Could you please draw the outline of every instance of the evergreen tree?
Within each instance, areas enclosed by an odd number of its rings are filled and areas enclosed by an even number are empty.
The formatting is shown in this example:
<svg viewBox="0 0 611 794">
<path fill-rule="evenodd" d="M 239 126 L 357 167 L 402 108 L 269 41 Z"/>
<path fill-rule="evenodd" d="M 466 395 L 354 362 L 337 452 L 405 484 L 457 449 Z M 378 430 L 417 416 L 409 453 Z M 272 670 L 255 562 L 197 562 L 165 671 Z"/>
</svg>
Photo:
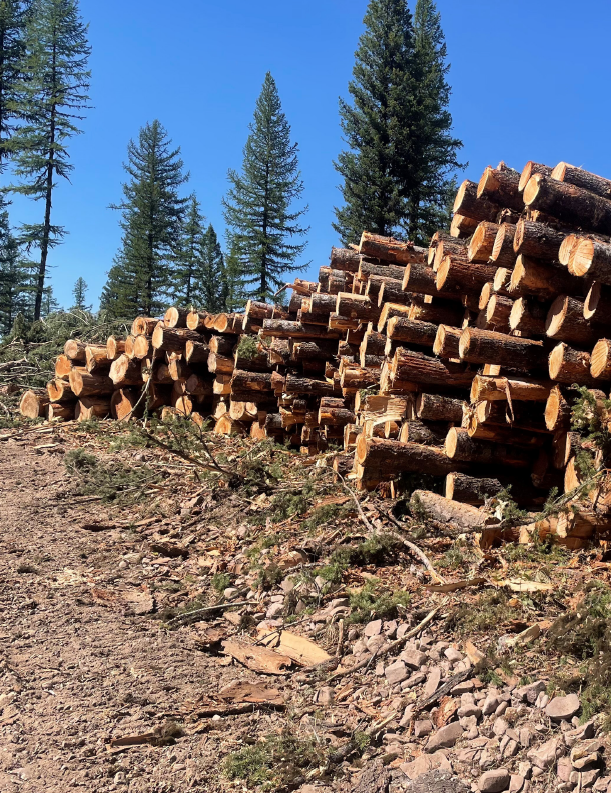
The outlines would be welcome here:
<svg viewBox="0 0 611 794">
<path fill-rule="evenodd" d="M 139 314 L 154 316 L 160 313 L 166 305 L 172 278 L 181 248 L 183 219 L 188 198 L 180 198 L 178 188 L 189 179 L 184 172 L 179 148 L 173 149 L 164 127 L 156 120 L 140 129 L 138 142 L 130 141 L 128 148 L 128 162 L 123 166 L 131 179 L 123 185 L 124 203 L 111 207 L 122 211 L 121 227 L 123 231 L 121 248 L 116 256 L 101 297 L 101 307 L 112 317 L 132 317 Z"/>
<path fill-rule="evenodd" d="M 42 223 L 22 225 L 21 239 L 29 251 L 33 247 L 40 249 L 40 255 L 34 311 L 34 320 L 40 318 L 49 250 L 59 244 L 66 233 L 64 227 L 51 224 L 52 198 L 57 176 L 68 179 L 73 167 L 70 163 L 66 143 L 73 135 L 81 133 L 76 123 L 85 117 L 79 113 L 87 107 L 90 74 L 86 69 L 90 50 L 87 40 L 86 27 L 79 17 L 77 0 L 34 0 L 26 25 L 26 52 L 19 102 L 23 107 L 25 122 L 14 135 L 11 146 L 15 154 L 15 173 L 23 182 L 14 190 L 44 203 L 44 218 Z"/>
<path fill-rule="evenodd" d="M 74 302 L 71 309 L 87 312 L 91 310 L 91 306 L 85 303 L 88 286 L 83 278 L 79 277 L 75 283 L 72 291 Z"/>
<path fill-rule="evenodd" d="M 25 51 L 25 23 L 31 0 L 0 0 L 0 171 L 4 169 L 7 159 L 10 155 L 10 143 L 18 121 L 23 111 L 20 100 L 20 85 L 22 78 L 23 62 Z"/>
<path fill-rule="evenodd" d="M 197 273 L 201 264 L 202 246 L 204 234 L 203 224 L 205 219 L 200 210 L 200 204 L 195 194 L 191 194 L 185 216 L 179 255 L 175 275 L 176 284 L 174 299 L 185 306 L 191 305 L 195 300 L 196 285 L 195 281 Z"/>
<path fill-rule="evenodd" d="M 243 150 L 242 173 L 229 169 L 228 178 L 231 186 L 223 202 L 225 218 L 228 228 L 227 239 L 239 263 L 244 283 L 251 286 L 247 294 L 261 300 L 268 299 L 283 282 L 282 274 L 295 269 L 295 261 L 303 253 L 306 243 L 291 242 L 308 232 L 298 222 L 308 208 L 294 209 L 293 205 L 302 195 L 303 185 L 298 167 L 298 145 L 290 143 L 290 128 L 282 109 L 275 82 L 268 71 L 256 104 L 253 121 L 249 126 L 250 133 Z"/>
<path fill-rule="evenodd" d="M 424 244 L 433 229 L 442 224 L 453 169 L 463 167 L 456 161 L 456 152 L 462 143 L 450 135 L 452 122 L 448 109 L 449 87 L 445 79 L 449 67 L 445 64 L 446 51 L 438 15 L 433 0 L 417 0 L 415 23 L 405 0 L 370 0 L 365 19 L 366 30 L 360 38 L 352 80 L 349 85 L 352 105 L 340 99 L 340 113 L 343 132 L 350 149 L 339 154 L 336 168 L 345 181 L 341 187 L 345 206 L 336 209 L 337 222 L 333 225 L 345 244 L 358 243 L 363 229 L 384 235 L 401 236 L 402 229 L 413 242 Z"/>
<path fill-rule="evenodd" d="M 220 312 L 226 310 L 227 286 L 225 276 L 225 269 L 224 258 L 214 227 L 210 223 L 202 237 L 200 251 L 200 258 L 196 276 L 195 294 L 199 305 L 211 312 Z"/>
<path fill-rule="evenodd" d="M 240 258 L 234 245 L 224 257 L 224 261 L 221 298 L 222 300 L 222 311 L 231 312 L 238 311 L 243 309 L 248 299 L 246 294 Z"/>
<path fill-rule="evenodd" d="M 21 313 L 27 316 L 31 316 L 31 277 L 29 270 L 28 263 L 23 261 L 21 257 L 18 243 L 9 225 L 8 211 L 4 208 L 0 212 L 0 334 L 8 334 L 11 330 L 17 314 Z"/>
<path fill-rule="evenodd" d="M 60 306 L 54 295 L 52 286 L 50 284 L 43 288 L 43 296 L 41 304 L 41 310 L 40 317 L 45 318 L 52 314 L 62 311 Z"/>
</svg>

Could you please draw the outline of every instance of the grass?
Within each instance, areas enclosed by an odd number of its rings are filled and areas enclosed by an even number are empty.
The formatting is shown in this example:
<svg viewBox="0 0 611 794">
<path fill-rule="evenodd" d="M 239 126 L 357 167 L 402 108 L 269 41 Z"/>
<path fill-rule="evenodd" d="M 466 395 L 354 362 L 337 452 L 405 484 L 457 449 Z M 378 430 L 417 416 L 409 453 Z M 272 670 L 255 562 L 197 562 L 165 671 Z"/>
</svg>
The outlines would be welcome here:
<svg viewBox="0 0 611 794">
<path fill-rule="evenodd" d="M 113 502 L 124 505 L 134 504 L 142 499 L 145 491 L 150 485 L 159 481 L 162 475 L 142 465 L 132 468 L 116 461 L 105 464 L 93 455 L 80 448 L 65 453 L 64 462 L 67 471 L 75 481 L 74 494 L 80 496 L 99 496 L 103 502 Z"/>
<path fill-rule="evenodd" d="M 503 624 L 505 624 L 510 620 L 524 618 L 523 610 L 515 604 L 518 599 L 512 598 L 503 590 L 489 590 L 481 594 L 472 602 L 464 604 L 457 609 L 448 619 L 446 628 L 464 635 L 493 631 L 501 634 Z"/>
<path fill-rule="evenodd" d="M 225 573 L 216 572 L 212 577 L 211 583 L 215 591 L 221 595 L 223 594 L 224 590 L 230 586 L 231 580 L 229 575 Z"/>
<path fill-rule="evenodd" d="M 359 591 L 349 591 L 350 605 L 352 610 L 347 623 L 363 623 L 376 618 L 389 619 L 396 618 L 401 610 L 406 611 L 411 603 L 411 594 L 404 591 L 388 592 L 379 590 L 376 582 L 369 582 Z"/>
</svg>

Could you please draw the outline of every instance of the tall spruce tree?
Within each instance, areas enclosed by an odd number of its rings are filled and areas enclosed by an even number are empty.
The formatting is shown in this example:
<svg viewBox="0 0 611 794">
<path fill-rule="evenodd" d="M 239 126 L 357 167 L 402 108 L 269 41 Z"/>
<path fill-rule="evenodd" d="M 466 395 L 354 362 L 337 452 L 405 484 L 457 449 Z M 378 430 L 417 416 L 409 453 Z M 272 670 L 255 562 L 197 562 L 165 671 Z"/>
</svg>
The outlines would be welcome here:
<svg viewBox="0 0 611 794">
<path fill-rule="evenodd" d="M 4 170 L 11 151 L 11 140 L 18 121 L 23 115 L 20 88 L 23 76 L 25 48 L 25 31 L 26 19 L 32 0 L 0 0 L 0 173 Z"/>
<path fill-rule="evenodd" d="M 443 221 L 452 171 L 461 167 L 455 156 L 462 143 L 451 136 L 452 119 L 448 111 L 449 87 L 445 79 L 449 67 L 445 63 L 446 51 L 438 15 L 433 0 L 418 0 L 415 22 L 405 0 L 370 0 L 364 21 L 366 28 L 360 39 L 350 89 L 352 104 L 340 99 L 340 113 L 342 128 L 349 149 L 338 156 L 336 168 L 343 178 L 342 192 L 345 206 L 336 209 L 337 222 L 333 225 L 345 244 L 358 242 L 363 229 L 385 235 L 402 236 L 402 232 L 415 242 L 425 244 L 432 229 Z"/>
<path fill-rule="evenodd" d="M 5 207 L 0 213 L 0 334 L 8 334 L 11 330 L 16 317 L 19 313 L 31 318 L 32 312 L 31 274 L 29 268 L 29 264 L 22 259 L 18 243 L 10 227 L 8 212 Z"/>
<path fill-rule="evenodd" d="M 200 204 L 195 194 L 191 194 L 185 215 L 175 273 L 175 288 L 174 299 L 183 305 L 189 306 L 195 301 L 196 275 L 201 262 L 201 252 L 204 233 L 203 223 L 205 219 L 200 210 Z"/>
<path fill-rule="evenodd" d="M 226 311 L 226 300 L 228 291 L 223 253 L 215 231 L 210 223 L 202 236 L 199 265 L 196 274 L 195 291 L 197 304 L 212 312 Z"/>
<path fill-rule="evenodd" d="M 292 242 L 307 233 L 308 229 L 301 226 L 299 220 L 307 211 L 308 207 L 294 208 L 294 202 L 299 201 L 303 191 L 303 184 L 298 167 L 298 145 L 290 142 L 290 127 L 282 110 L 275 81 L 268 71 L 256 104 L 253 121 L 249 126 L 250 133 L 243 150 L 242 173 L 229 169 L 228 178 L 231 186 L 223 202 L 225 219 L 228 227 L 227 240 L 239 263 L 248 295 L 263 301 L 270 298 L 283 281 L 282 274 L 295 269 L 295 261 L 303 253 L 306 243 Z"/>
<path fill-rule="evenodd" d="M 222 311 L 233 312 L 243 309 L 248 299 L 246 294 L 240 258 L 234 246 L 225 254 L 224 259 L 222 301 Z"/>
<path fill-rule="evenodd" d="M 124 203 L 110 206 L 122 212 L 121 226 L 123 233 L 121 248 L 116 256 L 101 297 L 101 307 L 109 316 L 126 318 L 139 314 L 154 316 L 160 313 L 166 305 L 172 292 L 172 282 L 181 248 L 185 206 L 189 199 L 180 197 L 178 190 L 190 177 L 184 173 L 179 148 L 172 148 L 172 143 L 160 122 L 156 120 L 140 129 L 138 142 L 130 141 L 128 148 L 128 162 L 123 166 L 130 178 L 123 186 Z"/>
<path fill-rule="evenodd" d="M 72 291 L 74 302 L 71 308 L 72 309 L 78 310 L 86 312 L 91 310 L 91 306 L 86 304 L 86 294 L 88 289 L 88 285 L 82 277 L 79 277 L 75 283 Z"/>
<path fill-rule="evenodd" d="M 77 0 L 34 0 L 26 25 L 26 50 L 19 99 L 26 120 L 13 136 L 11 147 L 15 153 L 15 174 L 22 180 L 16 191 L 43 203 L 45 216 L 40 224 L 24 224 L 21 228 L 21 241 L 29 250 L 33 247 L 40 250 L 40 256 L 33 319 L 39 319 L 41 312 L 49 250 L 59 244 L 66 233 L 65 228 L 51 223 L 52 199 L 57 177 L 68 179 L 74 167 L 69 161 L 67 142 L 73 136 L 80 133 L 77 123 L 85 117 L 81 113 L 87 106 L 90 72 L 86 69 L 90 51 L 87 39 L 87 29 L 79 16 Z"/>
</svg>

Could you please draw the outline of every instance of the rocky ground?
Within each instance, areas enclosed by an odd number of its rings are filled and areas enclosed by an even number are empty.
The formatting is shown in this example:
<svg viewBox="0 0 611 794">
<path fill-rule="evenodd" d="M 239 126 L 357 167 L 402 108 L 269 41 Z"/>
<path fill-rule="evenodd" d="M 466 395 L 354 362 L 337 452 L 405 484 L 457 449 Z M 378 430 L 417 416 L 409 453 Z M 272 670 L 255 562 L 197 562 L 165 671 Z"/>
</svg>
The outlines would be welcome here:
<svg viewBox="0 0 611 794">
<path fill-rule="evenodd" d="M 611 791 L 607 726 L 609 704 L 607 620 L 611 594 L 605 548 L 573 553 L 557 547 L 507 547 L 481 552 L 476 539 L 425 527 L 401 515 L 401 505 L 373 497 L 355 499 L 320 463 L 268 445 L 252 446 L 234 439 L 209 441 L 225 473 L 197 476 L 198 462 L 143 443 L 125 430 L 67 426 L 0 429 L 1 576 L 0 789 L 4 791 L 484 791 Z M 404 543 L 405 538 L 422 550 L 425 559 Z"/>
</svg>

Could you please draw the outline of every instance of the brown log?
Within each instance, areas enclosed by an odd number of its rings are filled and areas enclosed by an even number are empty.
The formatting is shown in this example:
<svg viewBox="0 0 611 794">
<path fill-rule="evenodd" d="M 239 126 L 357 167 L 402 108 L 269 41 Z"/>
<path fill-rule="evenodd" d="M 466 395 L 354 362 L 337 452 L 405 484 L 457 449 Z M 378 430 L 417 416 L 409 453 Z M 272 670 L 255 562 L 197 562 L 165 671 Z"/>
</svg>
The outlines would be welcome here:
<svg viewBox="0 0 611 794">
<path fill-rule="evenodd" d="M 611 198 L 611 180 L 599 176 L 564 162 L 560 162 L 551 173 L 551 178 L 578 187 L 605 198 Z"/>
<path fill-rule="evenodd" d="M 109 370 L 111 363 L 107 356 L 107 350 L 106 346 L 100 345 L 87 345 L 85 349 L 86 363 L 86 367 L 89 372 L 106 372 Z"/>
<path fill-rule="evenodd" d="M 427 518 L 435 521 L 437 525 L 443 526 L 448 535 L 457 530 L 463 531 L 468 530 L 473 530 L 479 527 L 483 527 L 487 522 L 487 515 L 472 505 L 448 499 L 433 492 L 424 490 L 415 490 L 411 497 L 410 504 L 416 515 L 423 515 Z"/>
<path fill-rule="evenodd" d="M 588 293 L 584 305 L 584 317 L 588 320 L 598 323 L 608 322 L 611 317 L 611 287 L 596 281 L 592 283 Z"/>
<path fill-rule="evenodd" d="M 186 320 L 190 310 L 176 307 L 170 307 L 165 312 L 163 320 L 163 325 L 167 328 L 186 328 Z"/>
<path fill-rule="evenodd" d="M 517 429 L 515 425 L 505 426 L 480 421 L 476 415 L 471 415 L 469 422 L 468 433 L 471 438 L 488 441 L 500 444 L 505 444 L 526 449 L 530 449 L 543 446 L 549 438 L 547 432 L 541 433 L 542 423 L 537 427 L 536 431 Z"/>
<path fill-rule="evenodd" d="M 110 404 L 112 418 L 119 421 L 125 421 L 143 414 L 145 406 L 145 400 L 142 396 L 141 391 L 133 388 L 122 388 L 114 391 L 111 397 Z"/>
<path fill-rule="evenodd" d="M 96 418 L 103 419 L 110 416 L 110 399 L 107 397 L 100 397 L 93 396 L 89 397 L 84 397 L 77 401 L 74 411 L 74 417 L 78 422 Z"/>
<path fill-rule="evenodd" d="M 347 365 L 341 373 L 340 382 L 342 390 L 353 393 L 361 389 L 365 389 L 378 384 L 380 377 L 380 370 L 354 365 Z"/>
<path fill-rule="evenodd" d="M 470 399 L 473 403 L 483 400 L 508 400 L 508 394 L 512 401 L 527 401 L 546 402 L 553 384 L 549 382 L 522 378 L 476 375 L 472 383 Z"/>
<path fill-rule="evenodd" d="M 560 294 L 580 295 L 584 286 L 579 279 L 571 275 L 563 268 L 547 265 L 520 255 L 513 270 L 508 290 L 513 298 L 532 296 L 544 300 L 553 300 Z"/>
<path fill-rule="evenodd" d="M 185 324 L 187 329 L 202 333 L 207 329 L 206 322 L 207 318 L 210 316 L 208 312 L 204 311 L 198 311 L 192 310 L 187 313 Z"/>
<path fill-rule="evenodd" d="M 219 355 L 232 356 L 235 345 L 235 337 L 219 335 L 216 334 L 211 337 L 208 345 L 209 351 Z"/>
<path fill-rule="evenodd" d="M 321 292 L 329 294 L 338 294 L 339 292 L 348 291 L 352 283 L 348 274 L 340 270 L 334 270 L 330 268 L 322 267 L 319 272 L 319 281 L 320 283 L 318 288 Z"/>
<path fill-rule="evenodd" d="M 560 383 L 584 385 L 596 387 L 598 381 L 590 375 L 591 357 L 589 353 L 573 349 L 561 341 L 551 352 L 549 356 L 549 374 L 551 379 Z"/>
<path fill-rule="evenodd" d="M 560 263 L 568 267 L 569 263 L 571 264 L 580 242 L 583 239 L 581 235 L 577 234 L 567 234 L 564 238 L 559 249 L 558 255 L 558 259 Z"/>
<path fill-rule="evenodd" d="M 304 341 L 306 340 L 295 341 L 291 340 L 290 346 L 291 352 L 291 359 L 298 362 L 303 361 L 321 361 L 325 362 L 338 355 L 338 344 L 336 340 L 326 340 L 322 339 L 314 341 Z"/>
<path fill-rule="evenodd" d="M 483 196 L 478 198 L 478 187 L 477 183 L 466 180 L 459 187 L 453 206 L 453 212 L 479 222 L 484 221 L 494 221 L 501 209 L 499 205 L 492 202 Z"/>
<path fill-rule="evenodd" d="M 457 328 L 450 325 L 442 324 L 438 326 L 436 337 L 433 346 L 433 350 L 434 354 L 444 359 L 459 359 L 459 343 L 462 332 L 462 328 Z"/>
<path fill-rule="evenodd" d="M 304 339 L 308 340 L 313 338 L 334 339 L 340 339 L 340 332 L 336 330 L 328 330 L 321 326 L 286 320 L 267 319 L 263 321 L 263 334 L 266 336 L 273 336 L 279 338 L 287 338 Z"/>
<path fill-rule="evenodd" d="M 76 339 L 69 339 L 65 342 L 64 349 L 64 355 L 68 357 L 73 362 L 85 363 L 86 359 L 86 344 L 80 340 Z"/>
<path fill-rule="evenodd" d="M 107 340 L 106 349 L 107 353 L 106 354 L 109 361 L 113 360 L 123 353 L 125 349 L 125 341 L 117 339 L 113 336 L 109 336 Z"/>
<path fill-rule="evenodd" d="M 571 420 L 571 406 L 572 400 L 568 400 L 560 385 L 555 385 L 552 389 L 546 403 L 544 418 L 547 429 L 553 432 L 569 429 Z"/>
<path fill-rule="evenodd" d="M 406 267 L 402 285 L 403 290 L 415 294 L 428 295 L 439 298 L 456 300 L 458 298 L 454 294 L 439 290 L 436 285 L 437 275 L 430 266 L 423 264 L 414 264 Z"/>
<path fill-rule="evenodd" d="M 242 422 L 251 422 L 257 419 L 258 410 L 255 402 L 250 402 L 230 400 L 229 407 L 229 416 L 233 421 Z"/>
<path fill-rule="evenodd" d="M 223 313 L 216 314 L 213 326 L 215 331 L 222 334 L 224 333 L 238 335 L 242 334 L 244 330 L 253 330 L 251 329 L 244 329 L 243 324 L 243 314 Z"/>
<path fill-rule="evenodd" d="M 220 396 L 225 395 L 229 395 L 231 392 L 231 383 L 232 375 L 216 374 L 213 383 L 213 395 Z"/>
<path fill-rule="evenodd" d="M 184 357 L 186 362 L 190 365 L 206 364 L 210 350 L 207 344 L 191 340 L 186 341 Z"/>
<path fill-rule="evenodd" d="M 403 289 L 402 282 L 393 279 L 385 281 L 382 285 L 378 294 L 378 306 L 381 307 L 386 303 L 401 304 L 408 305 L 412 299 L 412 293 L 407 292 Z"/>
<path fill-rule="evenodd" d="M 492 292 L 507 296 L 510 296 L 508 289 L 511 277 L 512 271 L 506 268 L 497 268 L 492 284 Z"/>
<path fill-rule="evenodd" d="M 580 487 L 583 481 L 577 462 L 576 458 L 572 458 L 566 466 L 564 478 L 564 492 L 568 493 Z"/>
<path fill-rule="evenodd" d="M 185 389 L 188 394 L 199 398 L 208 397 L 213 395 L 213 381 L 195 373 L 191 373 L 185 380 Z"/>
<path fill-rule="evenodd" d="M 168 363 L 168 370 L 173 381 L 179 381 L 177 380 L 186 381 L 191 376 L 192 370 L 181 357 L 177 358 L 172 358 Z"/>
<path fill-rule="evenodd" d="M 271 374 L 254 372 L 239 370 L 234 370 L 231 382 L 231 389 L 232 393 L 239 391 L 246 391 L 267 392 L 271 392 Z"/>
<path fill-rule="evenodd" d="M 605 234 L 611 234 L 611 200 L 596 195 L 582 188 L 552 179 L 542 174 L 535 174 L 529 181 L 523 193 L 525 204 L 529 207 L 549 213 L 564 223 L 577 225 L 585 229 Z"/>
<path fill-rule="evenodd" d="M 443 445 L 445 437 L 447 433 L 448 425 L 444 422 L 438 422 L 424 421 L 416 419 L 402 422 L 399 438 L 402 443 L 409 442 L 423 444 L 433 445 L 438 447 Z"/>
<path fill-rule="evenodd" d="M 268 347 L 268 363 L 270 368 L 279 364 L 286 365 L 289 363 L 291 352 L 289 339 L 282 339 L 272 338 L 272 340 Z"/>
<path fill-rule="evenodd" d="M 434 248 L 435 254 L 433 260 L 430 264 L 435 272 L 445 257 L 449 255 L 461 260 L 467 261 L 468 245 L 467 241 L 450 237 L 450 238 L 439 241 L 438 245 Z"/>
<path fill-rule="evenodd" d="M 554 168 L 532 161 L 528 161 L 521 173 L 518 185 L 518 189 L 520 192 L 524 190 L 530 179 L 534 174 L 543 174 L 550 177 Z"/>
<path fill-rule="evenodd" d="M 159 321 L 158 319 L 149 317 L 139 316 L 133 321 L 131 329 L 131 335 L 135 337 L 136 336 L 142 334 L 149 336 L 151 336 L 155 328 Z"/>
<path fill-rule="evenodd" d="M 514 250 L 514 240 L 517 227 L 515 224 L 504 223 L 499 226 L 490 256 L 490 260 L 500 267 L 513 268 L 516 257 Z"/>
<path fill-rule="evenodd" d="M 139 335 L 134 338 L 133 345 L 133 358 L 140 359 L 140 360 L 148 357 L 152 352 L 150 337 L 143 335 Z"/>
<path fill-rule="evenodd" d="M 540 336 L 545 335 L 546 325 L 546 320 L 549 308 L 549 304 L 539 302 L 535 300 L 521 297 L 514 301 L 511 310 L 509 318 L 509 328 L 513 331 L 519 331 L 523 337 Z"/>
<path fill-rule="evenodd" d="M 226 413 L 216 421 L 213 430 L 215 434 L 226 436 L 233 435 L 245 435 L 245 428 L 242 423 L 232 420 L 228 413 Z"/>
<path fill-rule="evenodd" d="M 487 167 L 479 181 L 477 192 L 477 198 L 485 198 L 503 207 L 522 212 L 524 208 L 523 198 L 519 188 L 520 176 L 518 172 L 501 162 L 496 168 Z"/>
<path fill-rule="evenodd" d="M 379 304 L 379 294 L 382 287 L 386 282 L 392 282 L 401 286 L 403 280 L 393 279 L 387 276 L 381 276 L 373 274 L 368 277 L 363 294 L 375 301 L 377 298 Z"/>
<path fill-rule="evenodd" d="M 425 253 L 425 249 L 419 247 L 410 242 L 402 242 L 391 237 L 386 237 L 368 232 L 364 231 L 361 238 L 359 249 L 359 253 L 367 257 L 371 257 L 398 264 L 407 264 L 415 261 L 418 262 L 424 261 Z"/>
<path fill-rule="evenodd" d="M 396 279 L 402 281 L 404 277 L 406 265 L 395 265 L 363 258 L 357 274 L 356 275 L 355 281 L 366 282 L 373 275 Z"/>
<path fill-rule="evenodd" d="M 581 437 L 578 433 L 563 430 L 559 430 L 554 436 L 552 446 L 552 464 L 554 468 L 564 470 L 570 459 L 576 455 L 580 450 Z"/>
<path fill-rule="evenodd" d="M 438 324 L 443 324 L 451 326 L 456 326 L 460 324 L 463 318 L 464 312 L 458 304 L 448 301 L 442 301 L 435 298 L 432 303 L 424 303 L 420 304 L 416 301 L 413 301 L 409 314 L 409 319 Z"/>
<path fill-rule="evenodd" d="M 316 292 L 318 287 L 318 282 L 312 282 L 298 278 L 294 278 L 293 284 L 289 285 L 291 289 L 298 294 L 306 296 Z"/>
<path fill-rule="evenodd" d="M 387 337 L 384 333 L 374 330 L 373 324 L 369 324 L 368 328 L 360 345 L 360 354 L 379 355 L 384 355 Z"/>
<path fill-rule="evenodd" d="M 562 295 L 555 299 L 550 308 L 546 320 L 546 333 L 548 337 L 579 346 L 587 347 L 594 344 L 599 335 L 584 317 L 584 301 L 570 296 Z"/>
<path fill-rule="evenodd" d="M 134 359 L 134 345 L 135 337 L 129 334 L 126 338 L 124 348 L 124 354 L 130 359 Z"/>
<path fill-rule="evenodd" d="M 385 333 L 387 322 L 394 317 L 398 317 L 409 318 L 412 313 L 412 305 L 408 306 L 400 304 L 385 303 L 381 310 L 377 325 L 377 330 L 381 333 Z"/>
<path fill-rule="evenodd" d="M 140 361 L 130 359 L 124 354 L 113 361 L 108 374 L 115 387 L 141 386 L 143 381 L 142 376 L 142 365 Z"/>
<path fill-rule="evenodd" d="M 467 251 L 468 262 L 484 263 L 488 262 L 493 251 L 496 238 L 500 226 L 494 223 L 486 221 L 482 221 L 476 229 L 469 243 Z M 456 261 L 461 261 L 459 258 L 451 257 Z M 441 262 L 437 268 L 441 267 Z"/>
<path fill-rule="evenodd" d="M 544 367 L 547 360 L 546 352 L 542 342 L 514 337 L 491 331 L 487 331 L 471 328 L 467 328 L 462 332 L 459 344 L 459 356 L 465 361 L 478 364 L 493 363 L 526 370 Z"/>
<path fill-rule="evenodd" d="M 592 351 L 591 358 L 590 372 L 593 377 L 602 380 L 611 380 L 611 340 L 602 338 L 597 341 Z"/>
<path fill-rule="evenodd" d="M 70 387 L 69 382 L 59 378 L 55 378 L 47 383 L 46 388 L 48 397 L 51 402 L 56 402 L 73 400 L 75 396 Z"/>
<path fill-rule="evenodd" d="M 606 285 L 611 285 L 611 244 L 585 238 L 580 238 L 575 251 L 568 265 L 569 271 L 574 275 L 580 277 L 587 276 Z"/>
<path fill-rule="evenodd" d="M 231 374 L 234 370 L 234 359 L 211 352 L 208 355 L 207 363 L 208 371 L 217 374 Z"/>
<path fill-rule="evenodd" d="M 74 394 L 81 399 L 84 397 L 111 394 L 115 387 L 111 378 L 106 375 L 93 374 L 88 372 L 85 367 L 74 367 L 70 373 L 70 386 Z"/>
<path fill-rule="evenodd" d="M 431 446 L 421 445 L 408 442 L 403 443 L 379 438 L 366 438 L 362 433 L 357 442 L 356 451 L 356 459 L 360 465 L 378 470 L 382 475 L 391 476 L 397 476 L 403 472 L 413 471 L 438 476 L 446 475 L 450 471 L 464 469 L 461 465 L 451 462 L 442 450 Z"/>
<path fill-rule="evenodd" d="M 446 476 L 445 485 L 445 498 L 466 504 L 475 505 L 483 505 L 486 499 L 494 496 L 505 488 L 498 479 L 492 478 L 480 478 L 457 472 L 451 472 Z"/>
<path fill-rule="evenodd" d="M 269 371 L 268 358 L 267 350 L 262 346 L 253 354 L 241 353 L 239 344 L 234 354 L 234 368 L 237 369 L 264 372 Z"/>
<path fill-rule="evenodd" d="M 25 417 L 33 419 L 44 416 L 50 403 L 46 391 L 39 389 L 30 389 L 22 395 L 19 405 L 20 414 Z"/>
<path fill-rule="evenodd" d="M 466 429 L 454 427 L 448 431 L 445 444 L 445 454 L 453 461 L 458 461 L 516 467 L 528 467 L 533 461 L 533 451 L 502 444 L 497 444 L 487 441 L 477 440 L 470 437 Z"/>
<path fill-rule="evenodd" d="M 339 315 L 364 322 L 377 321 L 380 315 L 380 309 L 368 296 L 362 295 L 356 295 L 342 292 L 338 294 L 337 298 L 335 311 Z"/>
<path fill-rule="evenodd" d="M 339 332 L 356 331 L 360 326 L 360 321 L 343 317 L 334 312 L 329 315 L 329 330 L 332 331 Z"/>
<path fill-rule="evenodd" d="M 408 350 L 401 347 L 396 350 L 392 363 L 392 380 L 407 381 L 423 384 L 442 386 L 453 386 L 459 388 L 466 388 L 470 387 L 474 374 L 471 370 L 465 369 L 464 365 L 443 361 L 427 356 L 422 353 Z"/>
<path fill-rule="evenodd" d="M 47 417 L 49 421 L 57 420 L 72 421 L 75 417 L 76 401 L 70 401 L 68 402 L 52 402 L 47 405 Z"/>
<path fill-rule="evenodd" d="M 471 218 L 461 214 L 455 213 L 451 221 L 450 232 L 451 236 L 455 238 L 466 239 L 472 235 L 479 222 L 479 220 Z"/>
<path fill-rule="evenodd" d="M 361 257 L 360 257 L 359 253 L 351 249 L 333 247 L 331 251 L 331 259 L 330 263 L 332 268 L 354 273 L 358 271 Z"/>
<path fill-rule="evenodd" d="M 202 335 L 186 328 L 167 328 L 160 322 L 155 328 L 152 335 L 152 345 L 155 350 L 161 350 L 167 352 L 183 352 L 187 341 L 203 341 Z"/>
<path fill-rule="evenodd" d="M 517 224 L 513 242 L 514 253 L 541 260 L 557 261 L 560 248 L 563 242 L 565 235 L 561 232 L 541 223 L 520 219 Z"/>
<path fill-rule="evenodd" d="M 411 320 L 403 317 L 395 316 L 388 321 L 387 328 L 387 334 L 389 339 L 393 341 L 401 341 L 428 347 L 432 347 L 435 341 L 438 329 L 437 325 L 417 320 Z"/>
<path fill-rule="evenodd" d="M 463 402 L 457 399 L 435 394 L 422 393 L 418 396 L 415 408 L 417 416 L 422 420 L 460 424 L 462 420 L 463 406 Z"/>
<path fill-rule="evenodd" d="M 451 257 L 445 257 L 438 270 L 435 283 L 440 293 L 460 294 L 467 292 L 479 294 L 485 283 L 494 279 L 497 268 L 493 265 L 470 263 L 455 260 Z"/>
<path fill-rule="evenodd" d="M 354 424 L 356 417 L 353 411 L 347 408 L 343 407 L 324 406 L 321 404 L 318 415 L 318 423 L 322 426 L 344 427 L 349 424 Z"/>
<path fill-rule="evenodd" d="M 170 374 L 167 362 L 160 359 L 145 359 L 140 362 L 141 368 L 141 373 L 142 381 L 146 383 L 150 380 L 151 382 L 161 384 L 171 385 L 173 381 Z"/>
<path fill-rule="evenodd" d="M 384 423 L 384 437 L 387 439 L 398 439 L 400 434 L 401 427 L 399 423 L 393 420 L 389 420 Z"/>
<path fill-rule="evenodd" d="M 513 305 L 513 301 L 509 298 L 494 293 L 491 297 L 486 308 L 486 320 L 490 330 L 509 330 L 509 319 Z"/>
</svg>

